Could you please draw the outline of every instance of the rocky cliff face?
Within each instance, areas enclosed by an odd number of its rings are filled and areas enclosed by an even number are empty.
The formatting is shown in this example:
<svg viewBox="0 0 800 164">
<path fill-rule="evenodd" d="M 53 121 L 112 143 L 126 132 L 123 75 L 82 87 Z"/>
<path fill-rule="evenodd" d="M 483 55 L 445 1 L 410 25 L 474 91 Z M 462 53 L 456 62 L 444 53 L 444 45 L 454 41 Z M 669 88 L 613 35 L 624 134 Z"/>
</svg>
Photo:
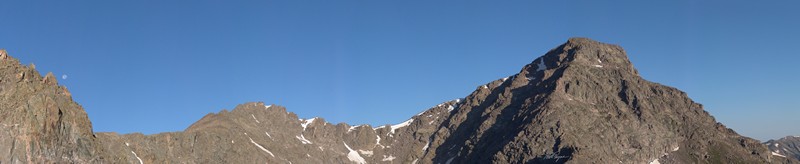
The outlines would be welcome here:
<svg viewBox="0 0 800 164">
<path fill-rule="evenodd" d="M 647 81 L 640 77 L 621 47 L 582 38 L 573 38 L 523 67 L 519 73 L 480 86 L 468 96 L 439 104 L 399 124 L 381 126 L 336 124 L 328 123 L 322 118 L 300 118 L 283 107 L 258 102 L 241 104 L 232 110 L 209 114 L 183 131 L 151 135 L 133 134 L 99 133 L 92 135 L 91 126 L 79 106 L 70 100 L 66 90 L 56 85 L 53 76 L 31 80 L 28 84 L 42 87 L 57 108 L 14 105 L 23 102 L 31 105 L 33 92 L 7 92 L 6 86 L 21 86 L 25 77 L 10 82 L 5 81 L 21 72 L 36 72 L 15 62 L 4 62 L 1 95 L 14 98 L 2 104 L 4 114 L 23 115 L 27 117 L 0 118 L 0 122 L 9 125 L 0 129 L 0 150 L 7 150 L 10 142 L 12 152 L 7 155 L 0 153 L 0 161 L 22 162 L 133 163 L 418 163 L 797 163 L 797 161 L 773 154 L 766 146 L 753 139 L 741 136 L 717 122 L 698 104 L 689 99 L 686 94 L 674 88 Z M 61 113 L 49 118 L 60 118 L 49 122 L 36 113 Z M 68 107 L 75 107 L 73 113 L 60 111 Z M 34 104 L 46 104 L 51 100 L 36 100 Z"/>
<path fill-rule="evenodd" d="M 93 136 L 92 127 L 87 115 L 80 105 L 72 101 L 70 94 L 64 86 L 58 86 L 56 78 L 50 73 L 43 77 L 35 69 L 35 65 L 24 66 L 20 64 L 18 60 L 10 57 L 5 50 L 0 50 L 0 163 L 87 163 L 100 162 L 102 152 L 96 138 Z"/>
<path fill-rule="evenodd" d="M 800 136 L 788 136 L 783 138 L 775 140 L 770 140 L 766 142 L 765 143 L 772 152 L 773 155 L 778 156 L 796 159 L 800 159 Z"/>
</svg>

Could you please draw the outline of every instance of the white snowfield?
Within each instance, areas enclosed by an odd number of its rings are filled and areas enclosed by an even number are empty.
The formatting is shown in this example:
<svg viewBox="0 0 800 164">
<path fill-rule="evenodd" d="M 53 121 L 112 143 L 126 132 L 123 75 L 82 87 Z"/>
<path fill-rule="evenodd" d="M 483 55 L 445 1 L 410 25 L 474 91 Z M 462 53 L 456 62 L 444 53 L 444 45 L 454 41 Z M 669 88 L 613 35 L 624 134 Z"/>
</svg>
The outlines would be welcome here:
<svg viewBox="0 0 800 164">
<path fill-rule="evenodd" d="M 306 120 L 300 119 L 301 123 L 302 121 L 301 126 L 303 127 L 303 131 L 305 131 L 308 125 L 314 122 L 315 119 L 317 119 L 317 117 L 316 117 L 309 119 Z"/>
<path fill-rule="evenodd" d="M 391 129 L 389 133 L 390 134 L 394 134 L 396 129 L 398 129 L 404 127 L 405 127 L 411 124 L 414 119 L 410 119 L 404 122 L 399 124 L 393 125 L 390 127 Z"/>
<path fill-rule="evenodd" d="M 348 159 L 353 162 L 360 164 L 366 164 L 366 162 L 364 158 L 359 155 L 359 153 L 350 148 L 344 141 L 343 143 L 348 150 L 349 151 L 347 155 Z"/>
</svg>

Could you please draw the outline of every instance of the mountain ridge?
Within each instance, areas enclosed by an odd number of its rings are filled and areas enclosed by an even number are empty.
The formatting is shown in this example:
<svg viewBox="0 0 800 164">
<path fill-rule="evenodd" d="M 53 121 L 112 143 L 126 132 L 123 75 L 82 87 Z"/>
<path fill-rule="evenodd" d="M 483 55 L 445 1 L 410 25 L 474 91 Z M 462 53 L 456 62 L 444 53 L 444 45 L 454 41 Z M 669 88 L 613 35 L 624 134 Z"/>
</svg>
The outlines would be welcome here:
<svg viewBox="0 0 800 164">
<path fill-rule="evenodd" d="M 772 139 L 764 142 L 768 147 L 772 151 L 773 155 L 787 157 L 796 159 L 800 159 L 800 136 L 788 136 L 778 139 Z"/>
<path fill-rule="evenodd" d="M 549 51 L 523 67 L 519 73 L 478 86 L 469 96 L 436 105 L 398 124 L 373 127 L 369 125 L 332 124 L 319 117 L 303 119 L 279 105 L 267 105 L 262 102 L 251 102 L 238 105 L 233 109 L 208 114 L 182 131 L 144 135 L 140 133 L 120 134 L 109 132 L 93 133 L 87 116 L 79 106 L 66 116 L 78 116 L 75 120 L 58 121 L 56 126 L 22 132 L 0 127 L 0 136 L 13 136 L 18 133 L 33 134 L 74 127 L 79 130 L 60 133 L 42 133 L 45 139 L 73 138 L 74 143 L 54 142 L 53 146 L 68 145 L 62 148 L 40 147 L 33 140 L 19 145 L 16 138 L 0 140 L 0 150 L 10 148 L 12 153 L 0 154 L 0 161 L 19 162 L 129 163 L 252 163 L 256 161 L 280 163 L 514 163 L 798 163 L 793 159 L 774 155 L 766 146 L 753 139 L 739 135 L 715 120 L 701 105 L 689 99 L 686 93 L 675 88 L 648 81 L 641 77 L 620 46 L 598 42 L 587 38 L 569 38 L 567 42 Z M 27 92 L 9 92 L 4 88 L 26 86 L 49 86 L 53 91 L 49 95 L 73 104 L 65 87 L 57 87 L 57 82 L 51 73 L 44 77 L 20 75 L 16 72 L 30 72 L 36 66 L 9 65 L 5 51 L 0 51 L 0 56 L 3 60 L 3 76 L 0 80 L 0 95 L 11 98 L 32 94 Z M 43 106 L 28 106 L 28 111 L 41 111 L 63 118 L 62 110 L 53 110 L 45 102 Z M 35 116 L 20 120 L 0 118 L 2 124 L 36 119 Z M 19 115 L 19 110 L 9 112 L 4 109 L 5 114 Z M 29 125 L 46 125 L 47 123 L 30 122 Z"/>
</svg>

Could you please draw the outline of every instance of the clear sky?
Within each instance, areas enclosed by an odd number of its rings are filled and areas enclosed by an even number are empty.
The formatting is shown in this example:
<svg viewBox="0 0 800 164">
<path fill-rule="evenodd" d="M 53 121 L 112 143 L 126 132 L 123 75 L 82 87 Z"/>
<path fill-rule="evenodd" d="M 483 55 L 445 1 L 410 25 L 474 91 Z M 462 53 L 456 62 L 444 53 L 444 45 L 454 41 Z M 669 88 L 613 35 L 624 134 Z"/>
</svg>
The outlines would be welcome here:
<svg viewBox="0 0 800 164">
<path fill-rule="evenodd" d="M 384 125 L 402 122 L 417 113 L 442 102 L 466 96 L 479 85 L 516 73 L 525 65 L 571 37 L 580 36 L 623 46 L 639 71 L 646 79 L 679 88 L 704 105 L 715 118 L 742 134 L 762 140 L 800 134 L 800 31 L 800 4 L 796 1 L 670 1 L 666 2 L 636 1 L 563 1 L 545 2 L 535 1 L 293 1 L 286 1 L 4 1 L 0 7 L 0 46 L 25 64 L 34 63 L 42 73 L 53 72 L 60 77 L 59 83 L 68 87 L 76 101 L 84 106 L 96 131 L 134 132 L 153 133 L 182 130 L 208 113 L 232 108 L 241 103 L 258 101 L 285 106 L 303 118 L 319 116 L 336 123 Z"/>
</svg>

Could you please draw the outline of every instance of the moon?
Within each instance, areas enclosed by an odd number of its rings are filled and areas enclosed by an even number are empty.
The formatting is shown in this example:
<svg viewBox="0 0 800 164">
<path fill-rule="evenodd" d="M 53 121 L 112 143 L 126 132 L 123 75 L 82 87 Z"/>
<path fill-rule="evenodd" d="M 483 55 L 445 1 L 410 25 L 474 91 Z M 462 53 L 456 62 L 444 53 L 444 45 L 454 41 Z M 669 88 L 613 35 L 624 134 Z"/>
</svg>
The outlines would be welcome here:
<svg viewBox="0 0 800 164">
<path fill-rule="evenodd" d="M 60 77 L 63 79 L 67 79 L 69 77 L 65 74 L 64 74 Z"/>
</svg>

